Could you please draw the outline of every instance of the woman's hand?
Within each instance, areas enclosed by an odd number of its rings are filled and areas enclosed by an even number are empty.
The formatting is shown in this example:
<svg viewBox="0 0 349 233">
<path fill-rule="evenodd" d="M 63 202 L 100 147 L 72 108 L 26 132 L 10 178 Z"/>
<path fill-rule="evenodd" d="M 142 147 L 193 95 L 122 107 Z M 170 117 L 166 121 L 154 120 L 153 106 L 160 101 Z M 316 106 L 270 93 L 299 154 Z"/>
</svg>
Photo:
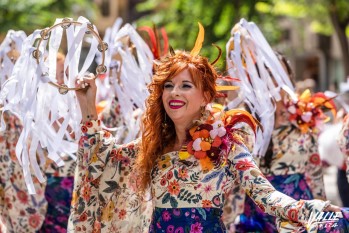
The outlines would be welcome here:
<svg viewBox="0 0 349 233">
<path fill-rule="evenodd" d="M 337 206 L 331 204 L 325 208 L 324 211 L 327 212 L 341 212 L 341 208 Z"/>
<path fill-rule="evenodd" d="M 81 112 L 82 116 L 82 122 L 90 121 L 91 120 L 95 120 L 98 118 L 96 108 L 96 96 L 97 88 L 95 82 L 95 78 L 94 74 L 90 74 L 82 77 L 77 80 L 76 88 L 83 88 L 76 91 L 76 95 L 79 102 Z"/>
</svg>

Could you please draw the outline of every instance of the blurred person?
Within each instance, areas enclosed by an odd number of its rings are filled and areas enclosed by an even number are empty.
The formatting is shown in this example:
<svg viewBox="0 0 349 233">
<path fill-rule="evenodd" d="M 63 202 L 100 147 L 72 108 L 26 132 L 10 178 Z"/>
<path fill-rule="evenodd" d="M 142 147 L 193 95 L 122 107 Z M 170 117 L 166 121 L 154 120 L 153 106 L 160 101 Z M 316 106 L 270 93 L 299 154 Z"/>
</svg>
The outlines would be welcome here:
<svg viewBox="0 0 349 233">
<path fill-rule="evenodd" d="M 37 192 L 34 196 L 28 194 L 21 165 L 16 155 L 16 145 L 23 128 L 19 119 L 13 114 L 8 111 L 3 112 L 3 106 L 1 106 L 1 113 L 3 117 L 1 121 L 3 131 L 0 132 L 0 222 L 0 232 L 9 233 L 33 233 L 40 229 L 44 220 L 47 208 L 47 202 L 44 195 L 45 189 L 45 184 L 41 184 L 38 180 L 34 178 L 34 185 Z M 19 58 L 22 44 L 27 35 L 22 31 L 17 31 L 9 30 L 5 38 L 0 47 L 0 73 L 1 87 L 10 78 L 16 62 Z"/>
<path fill-rule="evenodd" d="M 43 169 L 46 177 L 45 196 L 47 203 L 47 209 L 44 222 L 38 233 L 53 232 L 62 233 L 67 232 L 67 227 L 72 197 L 72 193 L 74 184 L 74 178 L 76 162 L 71 156 L 65 155 L 66 156 L 61 156 L 64 162 L 64 166 L 57 166 L 55 162 L 48 158 L 47 157 L 46 163 Z M 61 85 L 64 84 L 64 72 L 68 77 L 68 70 L 64 70 L 65 55 L 61 52 L 57 52 L 56 69 L 56 82 Z M 54 125 L 58 131 L 59 129 L 59 123 L 55 122 Z M 44 153 L 48 153 L 45 150 Z"/>
<path fill-rule="evenodd" d="M 234 76 L 240 79 L 240 94 L 245 95 L 242 99 L 249 107 L 254 116 L 259 117 L 263 126 L 263 137 L 256 139 L 256 144 L 253 152 L 255 157 L 258 157 L 260 170 L 265 177 L 277 190 L 298 200 L 326 199 L 324 188 L 322 167 L 318 152 L 317 143 L 318 133 L 323 123 L 327 118 L 323 113 L 322 108 L 333 110 L 334 105 L 327 97 L 320 93 L 312 95 L 309 90 L 304 91 L 298 98 L 293 90 L 292 79 L 293 75 L 292 70 L 286 58 L 279 53 L 275 53 L 269 46 L 256 26 L 242 19 L 232 30 L 232 36 L 227 45 L 227 60 L 231 67 L 230 70 Z M 234 232 L 278 232 L 278 221 L 272 216 L 265 214 L 264 208 L 249 197 L 246 197 L 243 213 L 236 219 Z M 338 227 L 334 225 L 328 228 L 315 224 L 318 232 L 335 232 L 339 229 L 349 229 L 347 218 L 343 218 Z M 288 231 L 304 232 L 308 231 L 312 232 L 310 228 L 293 226 L 281 223 Z M 348 213 L 347 209 L 343 209 L 342 213 Z M 266 134 L 271 130 L 270 136 Z"/>
</svg>

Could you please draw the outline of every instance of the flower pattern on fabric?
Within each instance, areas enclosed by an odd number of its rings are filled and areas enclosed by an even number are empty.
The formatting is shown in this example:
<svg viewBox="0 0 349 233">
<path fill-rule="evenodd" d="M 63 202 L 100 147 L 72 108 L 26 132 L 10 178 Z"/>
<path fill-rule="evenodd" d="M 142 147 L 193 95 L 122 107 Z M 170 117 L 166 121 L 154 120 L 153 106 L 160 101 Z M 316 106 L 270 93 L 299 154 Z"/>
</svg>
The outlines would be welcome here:
<svg viewBox="0 0 349 233">
<path fill-rule="evenodd" d="M 286 124 L 272 132 L 273 152 L 271 159 L 270 168 L 263 166 L 259 167 L 263 173 L 275 188 L 279 191 L 297 200 L 325 199 L 323 176 L 321 162 L 317 150 L 317 136 L 310 133 L 302 133 L 293 125 Z M 275 223 L 275 217 L 265 214 L 262 209 L 258 208 L 250 198 L 246 197 L 244 213 L 240 216 L 240 223 L 236 226 L 238 232 L 243 232 L 248 229 L 258 232 L 279 232 Z M 289 212 L 289 219 L 295 218 L 296 212 Z M 260 159 L 260 163 L 264 164 L 266 157 Z"/>
<path fill-rule="evenodd" d="M 106 128 L 119 128 L 119 129 L 115 131 L 111 131 L 113 134 L 113 136 L 118 136 L 117 143 L 123 143 L 125 140 L 127 136 L 128 132 L 128 128 L 126 127 L 125 120 L 122 116 L 120 108 L 120 105 L 117 97 L 114 97 L 107 105 L 99 115 L 101 121 Z"/>
<path fill-rule="evenodd" d="M 321 211 L 328 203 L 319 200 L 309 201 L 297 201 L 275 190 L 257 167 L 251 155 L 245 146 L 231 142 L 230 146 L 227 150 L 227 160 L 224 165 L 217 166 L 209 170 L 203 170 L 198 159 L 192 156 L 185 160 L 180 160 L 178 151 L 173 151 L 160 156 L 152 172 L 151 192 L 152 196 L 151 206 L 162 210 L 160 216 L 164 225 L 160 225 L 164 230 L 172 224 L 165 224 L 167 220 L 171 221 L 174 209 L 189 208 L 198 210 L 204 208 L 210 211 L 214 209 L 222 210 L 225 194 L 230 191 L 234 184 L 240 185 L 249 196 L 262 208 L 267 212 L 284 220 L 289 218 L 290 212 L 297 211 L 297 221 L 306 224 L 307 217 L 310 213 Z M 148 198 L 143 199 L 136 194 L 136 173 L 133 169 L 138 148 L 139 140 L 123 145 L 117 145 L 109 132 L 101 130 L 99 121 L 83 123 L 82 128 L 85 132 L 80 139 L 77 164 L 78 170 L 75 182 L 69 228 L 68 230 L 79 232 L 90 232 L 94 231 L 107 232 L 148 232 L 153 209 L 145 202 Z M 204 231 L 208 229 L 199 222 L 190 229 L 197 231 Z M 155 218 L 150 229 L 157 227 Z M 216 223 L 220 223 L 220 216 L 215 216 Z M 150 211 L 142 215 L 143 210 Z M 232 131 L 226 127 L 227 133 Z M 166 207 L 170 212 L 163 211 Z M 182 224 L 187 225 L 187 221 Z"/>
<path fill-rule="evenodd" d="M 22 129 L 22 126 L 18 119 L 13 115 L 5 111 L 4 115 L 4 119 L 6 123 L 6 130 L 0 133 L 0 215 L 0 232 L 21 233 L 35 232 L 37 230 L 41 227 L 44 220 L 47 206 L 47 202 L 44 195 L 45 185 L 39 183 L 37 179 L 33 177 L 35 187 L 37 194 L 33 195 L 29 195 L 27 189 L 24 179 L 22 168 L 17 159 L 15 152 L 15 147 Z"/>
<path fill-rule="evenodd" d="M 326 199 L 323 178 L 323 173 L 320 158 L 318 152 L 318 144 L 317 140 L 318 138 L 316 134 L 308 133 L 302 133 L 295 127 L 291 125 L 286 125 L 274 130 L 272 134 L 273 146 L 273 154 L 271 159 L 270 168 L 263 166 L 259 167 L 265 176 L 269 177 L 283 175 L 288 175 L 301 174 L 305 175 L 305 179 L 307 182 L 314 198 L 323 200 Z M 263 157 L 261 160 L 261 165 L 265 162 Z M 279 189 L 277 185 L 275 189 Z"/>
</svg>

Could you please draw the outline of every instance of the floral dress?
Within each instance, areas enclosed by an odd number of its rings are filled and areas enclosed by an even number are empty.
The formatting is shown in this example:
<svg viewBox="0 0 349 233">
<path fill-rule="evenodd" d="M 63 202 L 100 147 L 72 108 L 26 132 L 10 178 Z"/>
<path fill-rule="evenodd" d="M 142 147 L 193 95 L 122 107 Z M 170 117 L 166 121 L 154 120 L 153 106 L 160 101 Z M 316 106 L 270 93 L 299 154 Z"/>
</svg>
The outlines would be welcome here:
<svg viewBox="0 0 349 233">
<path fill-rule="evenodd" d="M 321 162 L 317 150 L 317 135 L 309 133 L 301 133 L 298 128 L 292 125 L 278 127 L 274 130 L 272 135 L 273 147 L 273 152 L 271 160 L 270 167 L 260 166 L 261 171 L 275 188 L 279 191 L 297 200 L 325 199 L 323 176 Z M 265 214 L 263 210 L 254 204 L 253 199 L 246 197 L 244 213 L 239 216 L 240 221 L 236 227 L 236 232 L 246 232 L 250 231 L 257 232 L 278 232 L 275 217 Z M 338 229 L 342 229 L 347 233 L 349 229 L 348 221 L 344 218 L 337 223 L 326 228 L 322 225 L 318 225 L 318 232 L 337 232 Z M 342 211 L 346 218 L 348 217 L 348 208 Z M 265 162 L 265 158 L 261 158 L 261 165 Z M 304 229 L 299 232 L 307 232 Z"/>
<path fill-rule="evenodd" d="M 349 183 L 349 114 L 347 114 L 343 121 L 343 125 L 338 138 L 338 143 L 341 150 L 341 151 L 347 155 L 346 162 L 346 175 Z"/>
<path fill-rule="evenodd" d="M 218 153 L 218 159 L 225 157 L 224 162 L 208 170 L 203 168 L 203 164 L 195 155 L 182 159 L 181 151 L 173 151 L 159 156 L 151 175 L 151 201 L 146 197 L 141 197 L 136 194 L 137 172 L 133 169 L 140 141 L 138 140 L 125 145 L 117 145 L 110 133 L 101 129 L 100 121 L 88 121 L 81 126 L 83 134 L 80 140 L 78 153 L 76 183 L 74 188 L 71 213 L 68 231 L 81 232 L 189 232 L 197 233 L 204 232 L 225 232 L 225 228 L 221 218 L 225 195 L 235 185 L 240 185 L 259 207 L 268 213 L 277 216 L 280 220 L 281 229 L 285 227 L 284 220 L 295 222 L 305 225 L 311 213 L 319 213 L 329 203 L 318 200 L 308 201 L 297 201 L 275 190 L 256 165 L 251 155 L 243 144 L 227 141 L 231 128 L 224 126 L 226 133 L 221 137 L 212 139 L 212 149 L 214 143 L 222 142 L 229 147 L 220 148 L 223 153 Z M 152 203 L 153 208 L 152 213 L 142 214 L 143 209 L 147 209 L 147 201 Z M 218 125 L 213 122 L 209 128 L 207 123 L 202 126 L 210 129 L 209 134 Z M 316 232 L 313 228 L 310 232 Z"/>
<path fill-rule="evenodd" d="M 0 232 L 5 233 L 34 233 L 41 227 L 45 218 L 47 203 L 45 196 L 45 185 L 38 182 L 38 180 L 33 177 L 34 184 L 37 194 L 33 195 L 29 195 L 27 189 L 24 179 L 22 168 L 17 159 L 15 152 L 16 144 L 22 129 L 22 127 L 18 119 L 13 115 L 6 112 L 4 115 L 4 120 L 6 123 L 6 130 L 0 133 L 0 215 Z"/>
<path fill-rule="evenodd" d="M 46 166 L 45 172 L 46 178 L 45 197 L 48 204 L 44 222 L 38 233 L 53 232 L 59 233 L 63 233 L 67 232 L 67 227 L 70 210 L 71 201 L 74 182 L 74 175 L 75 171 L 76 163 L 70 156 L 65 156 L 67 157 L 63 158 L 65 165 L 61 167 L 57 167 L 57 166 L 51 159 Z"/>
</svg>

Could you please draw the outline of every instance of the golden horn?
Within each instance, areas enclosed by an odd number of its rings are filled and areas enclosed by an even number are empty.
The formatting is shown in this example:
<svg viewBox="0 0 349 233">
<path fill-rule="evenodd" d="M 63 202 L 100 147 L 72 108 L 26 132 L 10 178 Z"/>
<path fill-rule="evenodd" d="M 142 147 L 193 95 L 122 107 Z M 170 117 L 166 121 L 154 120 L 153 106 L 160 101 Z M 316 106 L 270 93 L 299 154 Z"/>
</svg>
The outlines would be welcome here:
<svg viewBox="0 0 349 233">
<path fill-rule="evenodd" d="M 198 21 L 199 29 L 198 36 L 197 36 L 194 48 L 191 50 L 190 54 L 191 56 L 195 56 L 198 55 L 202 47 L 202 45 L 204 38 L 204 28 Z"/>
</svg>

